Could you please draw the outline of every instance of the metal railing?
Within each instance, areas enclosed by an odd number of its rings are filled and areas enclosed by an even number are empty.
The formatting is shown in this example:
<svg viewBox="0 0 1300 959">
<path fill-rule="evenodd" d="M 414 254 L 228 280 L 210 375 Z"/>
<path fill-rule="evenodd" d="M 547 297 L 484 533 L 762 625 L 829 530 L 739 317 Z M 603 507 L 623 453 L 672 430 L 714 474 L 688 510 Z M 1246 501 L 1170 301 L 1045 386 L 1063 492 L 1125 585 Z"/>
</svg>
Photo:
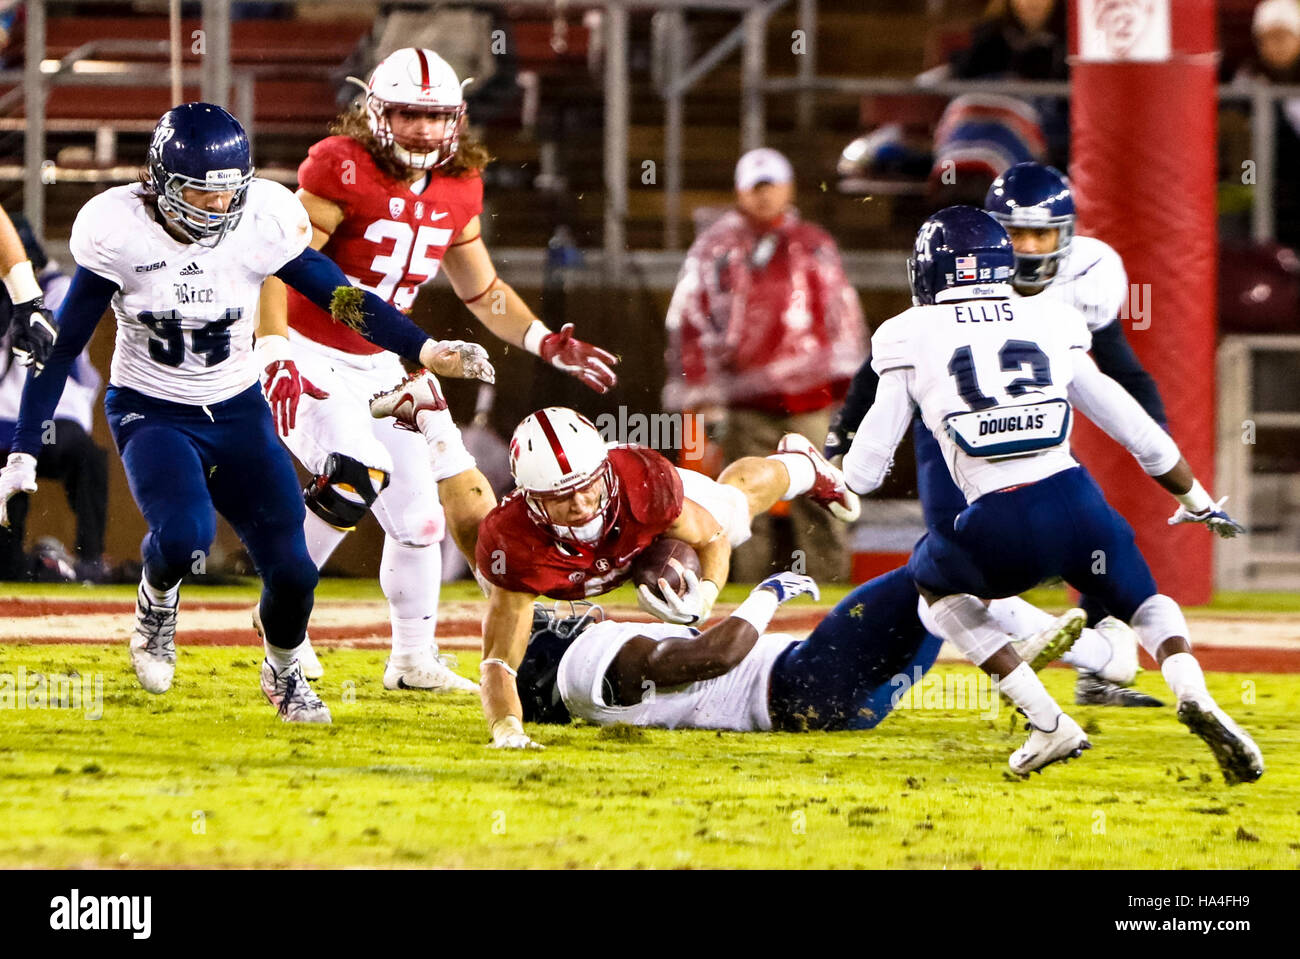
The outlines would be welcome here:
<svg viewBox="0 0 1300 959">
<path fill-rule="evenodd" d="M 992 92 L 1025 97 L 1069 96 L 1068 82 L 994 81 L 945 81 L 934 83 L 911 79 L 818 76 L 816 60 L 817 0 L 797 0 L 797 22 L 807 44 L 794 76 L 768 77 L 763 55 L 770 16 L 787 6 L 791 0 L 595 0 L 583 3 L 566 0 L 475 0 L 476 5 L 600 10 L 604 56 L 603 182 L 605 189 L 602 256 L 593 258 L 607 281 L 623 282 L 627 273 L 626 222 L 628 211 L 628 137 L 631 109 L 628 58 L 629 12 L 653 10 L 665 15 L 667 81 L 660 92 L 665 102 L 665 191 L 664 246 L 671 252 L 682 246 L 684 96 L 711 71 L 739 49 L 741 57 L 741 121 L 738 147 L 740 152 L 762 144 L 766 136 L 765 97 L 770 94 L 795 93 L 797 122 L 803 130 L 813 126 L 817 94 L 950 94 Z M 70 66 L 97 50 L 106 52 L 115 47 L 88 45 L 66 56 L 53 75 L 41 71 L 46 49 L 46 0 L 28 0 L 26 55 L 20 82 L 26 117 L 24 152 L 26 218 L 40 231 L 44 224 L 46 105 L 50 84 L 166 84 L 166 74 L 153 65 L 110 74 L 77 74 Z M 1275 123 L 1273 105 L 1280 100 L 1300 96 L 1300 86 L 1273 86 L 1260 82 L 1249 87 L 1219 86 L 1219 101 L 1244 101 L 1250 105 L 1255 185 L 1251 230 L 1256 241 L 1272 240 L 1275 230 L 1273 199 Z M 252 0 L 201 0 L 207 52 L 200 67 L 183 69 L 186 82 L 199 81 L 204 99 L 228 105 L 233 88 L 236 114 L 252 116 L 253 79 L 267 68 L 230 66 L 231 4 Z M 739 13 L 740 23 L 693 63 L 685 63 L 687 10 Z M 16 71 L 0 75 L 0 81 L 13 81 Z M 151 52 L 161 44 L 143 43 Z M 439 0 L 425 0 L 432 8 Z M 902 283 L 901 275 L 889 288 Z"/>
</svg>

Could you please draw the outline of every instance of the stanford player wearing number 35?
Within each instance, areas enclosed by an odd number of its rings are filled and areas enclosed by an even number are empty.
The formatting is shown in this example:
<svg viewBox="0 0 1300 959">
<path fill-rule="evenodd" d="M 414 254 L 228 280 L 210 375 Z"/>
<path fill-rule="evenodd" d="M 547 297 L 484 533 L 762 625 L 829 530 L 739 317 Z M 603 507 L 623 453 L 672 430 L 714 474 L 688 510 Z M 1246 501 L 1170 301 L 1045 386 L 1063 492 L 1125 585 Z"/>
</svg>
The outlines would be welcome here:
<svg viewBox="0 0 1300 959">
<path fill-rule="evenodd" d="M 347 281 L 333 262 L 308 247 L 311 227 L 303 205 L 282 186 L 253 176 L 249 140 L 237 120 L 217 105 L 187 102 L 165 113 L 156 126 L 141 183 L 106 190 L 80 209 L 69 243 L 77 268 L 58 316 L 59 335 L 41 376 L 32 376 L 25 387 L 8 463 L 0 474 L 0 523 L 8 500 L 19 491 L 35 492 L 36 455 L 73 363 L 110 305 L 116 319 L 116 340 L 105 406 L 133 495 L 148 525 L 130 656 L 143 688 L 161 694 L 171 686 L 176 662 L 175 638 L 180 582 L 207 555 L 219 511 L 239 535 L 264 583 L 259 610 L 267 656 L 261 671 L 261 689 L 287 722 L 330 722 L 330 712 L 306 683 L 298 660 L 318 578 L 301 533 L 303 509 L 291 460 L 275 437 L 275 423 L 257 385 L 261 369 L 276 421 L 292 425 L 303 392 L 315 395 L 290 358 L 267 350 L 267 342 L 284 344 L 284 329 L 269 311 L 258 312 L 259 292 L 268 276 L 277 276 L 325 308 Z M 444 374 L 464 374 L 466 364 L 447 356 L 402 314 L 369 293 L 355 305 L 355 323 L 368 337 L 414 362 L 428 362 Z M 254 360 L 254 331 L 264 361 Z"/>
<path fill-rule="evenodd" d="M 443 268 L 455 292 L 483 325 L 511 345 L 522 346 L 602 393 L 615 385 L 615 356 L 573 338 L 571 327 L 551 333 L 496 274 L 481 236 L 482 169 L 488 161 L 486 150 L 467 133 L 462 84 L 450 66 L 430 50 L 400 48 L 378 65 L 365 88 L 365 101 L 338 120 L 333 135 L 314 145 L 299 169 L 300 198 L 312 217 L 312 246 L 334 259 L 356 287 L 372 292 L 404 311 L 411 309 L 419 289 Z M 285 442 L 315 478 L 307 493 L 306 540 L 318 568 L 369 510 L 386 533 L 379 580 L 390 605 L 394 649 L 383 678 L 386 689 L 476 690 L 439 663 L 434 638 L 441 567 L 439 544 L 446 525 L 472 567 L 479 524 L 496 502 L 490 486 L 467 451 L 434 379 L 418 426 L 404 432 L 371 417 L 366 403 L 374 393 L 392 390 L 394 406 L 407 391 L 398 357 L 370 344 L 308 300 L 291 292 L 287 303 L 292 351 L 305 375 L 330 398 L 308 404 Z"/>
</svg>

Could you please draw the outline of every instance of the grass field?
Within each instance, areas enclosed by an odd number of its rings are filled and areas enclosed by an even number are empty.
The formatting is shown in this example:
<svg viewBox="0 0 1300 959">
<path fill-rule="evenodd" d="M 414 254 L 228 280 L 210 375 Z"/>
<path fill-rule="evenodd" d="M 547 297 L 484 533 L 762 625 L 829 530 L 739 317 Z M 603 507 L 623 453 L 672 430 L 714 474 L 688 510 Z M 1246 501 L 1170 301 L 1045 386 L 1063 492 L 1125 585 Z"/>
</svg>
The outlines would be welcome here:
<svg viewBox="0 0 1300 959">
<path fill-rule="evenodd" d="M 23 644 L 11 619 L 0 649 L 3 673 L 71 673 L 102 678 L 102 719 L 86 719 L 85 709 L 0 708 L 0 866 L 281 866 L 539 867 L 1300 868 L 1300 777 L 1294 761 L 1300 742 L 1300 674 L 1211 674 L 1211 692 L 1256 736 L 1270 766 L 1259 784 L 1228 788 L 1207 748 L 1178 724 L 1172 710 L 1072 709 L 1096 745 L 1081 759 L 1021 782 L 1007 771 L 1006 758 L 1025 736 L 1004 709 L 992 720 L 969 708 L 899 710 L 877 729 L 866 733 L 744 734 L 566 727 L 539 730 L 546 752 L 513 755 L 489 750 L 477 701 L 384 692 L 379 681 L 385 653 L 371 649 L 324 649 L 321 691 L 334 713 L 333 727 L 284 726 L 259 694 L 255 647 L 185 647 L 183 617 L 176 686 L 160 698 L 139 689 L 121 646 Z M 1047 686 L 1064 703 L 1071 702 L 1072 670 L 1047 670 Z M 1159 674 L 1142 674 L 1138 687 L 1168 698 Z M 970 667 L 939 666 L 932 677 L 972 678 Z M 351 588 L 327 584 L 322 596 L 352 599 Z M 476 675 L 476 656 L 461 654 L 460 672 Z"/>
</svg>

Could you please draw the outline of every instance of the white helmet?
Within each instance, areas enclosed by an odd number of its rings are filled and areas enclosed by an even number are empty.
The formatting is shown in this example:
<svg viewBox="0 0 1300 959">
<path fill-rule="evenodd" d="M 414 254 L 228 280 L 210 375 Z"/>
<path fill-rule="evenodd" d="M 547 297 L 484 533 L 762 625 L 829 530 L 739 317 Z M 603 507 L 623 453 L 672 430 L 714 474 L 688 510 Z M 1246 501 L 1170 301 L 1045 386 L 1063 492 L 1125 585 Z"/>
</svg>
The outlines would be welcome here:
<svg viewBox="0 0 1300 959">
<path fill-rule="evenodd" d="M 529 415 L 514 432 L 510 445 L 510 469 L 518 488 L 522 490 L 531 518 L 558 537 L 588 545 L 597 542 L 612 523 L 618 509 L 618 486 L 604 439 L 589 420 L 569 408 L 549 407 Z M 551 520 L 545 505 L 547 501 L 566 497 L 600 480 L 605 481 L 598 514 L 579 527 L 557 525 Z"/>
<path fill-rule="evenodd" d="M 370 130 L 384 148 L 391 149 L 398 162 L 410 168 L 422 170 L 435 169 L 450 163 L 455 154 L 466 110 L 461 83 L 451 66 L 430 49 L 403 48 L 393 52 L 376 67 L 368 83 L 365 103 Z M 442 140 L 426 150 L 414 151 L 395 141 L 387 113 L 394 107 L 408 107 L 448 117 Z"/>
</svg>

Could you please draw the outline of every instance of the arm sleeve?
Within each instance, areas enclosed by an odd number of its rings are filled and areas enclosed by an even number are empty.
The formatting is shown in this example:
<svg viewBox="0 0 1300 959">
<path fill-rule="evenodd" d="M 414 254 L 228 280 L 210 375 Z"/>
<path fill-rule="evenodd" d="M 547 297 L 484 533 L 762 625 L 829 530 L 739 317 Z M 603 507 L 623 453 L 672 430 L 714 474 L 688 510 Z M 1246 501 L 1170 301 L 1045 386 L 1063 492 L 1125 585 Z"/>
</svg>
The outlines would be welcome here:
<svg viewBox="0 0 1300 959">
<path fill-rule="evenodd" d="M 1117 320 L 1093 332 L 1092 353 L 1097 367 L 1102 373 L 1119 383 L 1163 429 L 1168 430 L 1167 418 L 1161 397 L 1154 380 L 1144 368 L 1124 336 L 1121 324 Z"/>
<path fill-rule="evenodd" d="M 420 350 L 429 337 L 406 316 L 370 291 L 361 291 L 363 301 L 363 326 L 357 332 L 367 340 L 418 365 Z M 337 287 L 351 287 L 343 272 L 329 257 L 309 247 L 278 270 L 275 275 L 326 312 L 331 312 L 331 301 Z"/>
<path fill-rule="evenodd" d="M 11 451 L 39 455 L 44 424 L 53 418 L 72 365 L 88 343 L 97 325 L 118 289 L 117 285 L 95 272 L 79 266 L 74 275 L 58 317 L 59 333 L 50 357 L 41 373 L 28 376 L 24 389 Z"/>
<path fill-rule="evenodd" d="M 914 408 L 910 385 L 915 373 L 909 369 L 896 369 L 885 373 L 880 379 L 874 402 L 861 422 L 852 445 L 844 459 L 842 467 L 848 487 L 855 492 L 864 495 L 874 491 L 882 484 L 890 468 L 895 450 L 912 421 Z"/>
<path fill-rule="evenodd" d="M 1092 359 L 1083 350 L 1072 350 L 1074 375 L 1068 389 L 1068 396 L 1071 403 L 1113 439 L 1125 446 L 1134 456 L 1148 475 L 1159 476 L 1171 470 L 1181 458 L 1181 453 L 1173 440 L 1117 382 L 1102 373 Z"/>
<path fill-rule="evenodd" d="M 847 394 L 842 406 L 832 419 L 830 431 L 839 434 L 845 442 L 852 442 L 863 419 L 875 401 L 879 384 L 880 378 L 873 369 L 870 357 L 862 363 L 852 380 Z"/>
</svg>

